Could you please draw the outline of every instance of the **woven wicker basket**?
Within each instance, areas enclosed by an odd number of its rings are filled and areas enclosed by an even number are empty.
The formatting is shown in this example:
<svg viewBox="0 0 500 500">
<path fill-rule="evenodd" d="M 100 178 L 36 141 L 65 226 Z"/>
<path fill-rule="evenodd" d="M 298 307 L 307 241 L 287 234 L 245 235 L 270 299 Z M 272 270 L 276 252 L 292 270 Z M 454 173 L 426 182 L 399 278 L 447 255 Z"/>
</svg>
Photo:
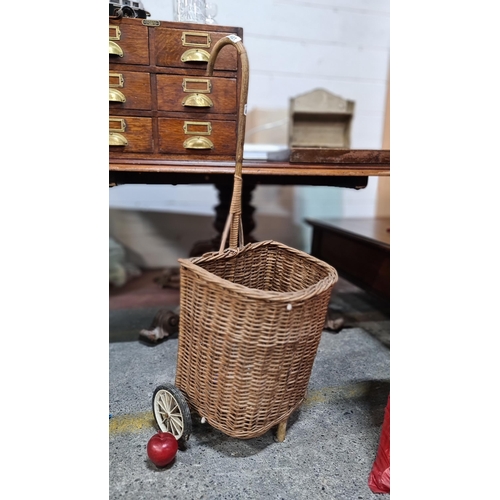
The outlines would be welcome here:
<svg viewBox="0 0 500 500">
<path fill-rule="evenodd" d="M 248 62 L 245 50 L 240 40 L 230 36 L 220 40 L 214 45 L 207 72 L 211 76 L 215 59 L 223 45 L 231 43 L 237 48 L 242 64 L 242 78 L 234 189 L 230 212 L 222 238 L 220 250 L 189 259 L 179 259 L 181 267 L 179 341 L 175 384 L 184 394 L 191 409 L 207 420 L 209 424 L 230 436 L 245 439 L 260 436 L 275 425 L 281 425 L 283 438 L 287 418 L 303 402 L 323 328 L 333 287 L 338 278 L 334 268 L 308 254 L 274 241 L 265 241 L 243 245 L 241 221 L 241 179 L 244 126 L 244 111 L 248 89 Z M 229 235 L 229 248 L 225 248 Z"/>
</svg>

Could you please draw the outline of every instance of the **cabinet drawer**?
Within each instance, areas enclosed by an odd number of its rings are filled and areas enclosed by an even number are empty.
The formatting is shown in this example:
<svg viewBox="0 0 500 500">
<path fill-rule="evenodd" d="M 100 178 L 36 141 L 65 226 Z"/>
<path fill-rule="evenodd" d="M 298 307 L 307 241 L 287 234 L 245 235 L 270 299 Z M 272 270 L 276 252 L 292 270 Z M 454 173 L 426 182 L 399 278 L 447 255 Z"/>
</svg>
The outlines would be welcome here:
<svg viewBox="0 0 500 500">
<path fill-rule="evenodd" d="M 123 71 L 124 72 L 115 72 L 109 71 L 109 109 L 112 110 L 126 109 L 145 110 L 151 109 L 152 101 L 151 97 L 150 74 L 145 72 L 143 73 Z"/>
<path fill-rule="evenodd" d="M 109 29 L 109 63 L 149 65 L 149 53 L 148 30 L 146 26 L 139 25 L 121 24 L 110 20 Z"/>
<path fill-rule="evenodd" d="M 155 64 L 158 66 L 163 66 L 190 69 L 205 69 L 207 64 L 210 53 L 215 43 L 221 38 L 234 33 L 227 33 L 206 31 L 184 30 L 158 27 L 155 30 L 154 38 L 156 59 Z M 225 48 L 219 53 L 214 70 L 237 71 L 237 51 L 234 47 Z"/>
<path fill-rule="evenodd" d="M 237 107 L 236 82 L 236 78 L 219 78 L 215 77 L 209 78 L 159 74 L 157 77 L 157 89 L 158 109 L 164 111 L 183 111 L 197 113 L 236 113 Z"/>
<path fill-rule="evenodd" d="M 116 152 L 145 153 L 153 151 L 153 139 L 152 118 L 129 117 L 109 116 L 109 152 Z"/>
<path fill-rule="evenodd" d="M 162 153 L 193 155 L 234 155 L 236 148 L 236 122 L 219 120 L 201 121 L 164 118 L 158 118 L 159 150 Z"/>
</svg>

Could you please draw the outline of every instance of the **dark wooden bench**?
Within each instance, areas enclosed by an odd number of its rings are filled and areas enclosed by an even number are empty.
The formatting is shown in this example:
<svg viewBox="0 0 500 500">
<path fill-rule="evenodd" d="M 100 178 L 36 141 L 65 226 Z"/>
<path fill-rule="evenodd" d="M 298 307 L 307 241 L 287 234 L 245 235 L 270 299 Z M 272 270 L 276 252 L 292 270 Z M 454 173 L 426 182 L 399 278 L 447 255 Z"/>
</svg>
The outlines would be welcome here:
<svg viewBox="0 0 500 500">
<path fill-rule="evenodd" d="M 338 271 L 339 275 L 363 289 L 389 302 L 390 292 L 390 218 L 331 218 L 329 219 L 306 219 L 307 223 L 313 227 L 311 254 L 332 265 Z"/>
</svg>

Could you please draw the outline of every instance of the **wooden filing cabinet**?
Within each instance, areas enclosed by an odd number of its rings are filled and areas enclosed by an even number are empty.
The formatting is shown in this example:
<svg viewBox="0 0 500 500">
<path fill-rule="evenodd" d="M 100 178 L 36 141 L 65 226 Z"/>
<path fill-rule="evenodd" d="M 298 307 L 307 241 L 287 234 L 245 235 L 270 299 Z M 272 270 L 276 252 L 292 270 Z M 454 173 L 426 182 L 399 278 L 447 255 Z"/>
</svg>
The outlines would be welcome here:
<svg viewBox="0 0 500 500">
<path fill-rule="evenodd" d="M 235 47 L 229 45 L 223 48 L 218 57 L 211 78 L 206 75 L 207 62 L 214 44 L 223 36 L 236 35 L 243 39 L 243 28 L 126 18 L 118 19 L 109 17 L 109 159 L 223 160 L 234 160 L 236 153 L 237 116 L 241 68 Z"/>
</svg>

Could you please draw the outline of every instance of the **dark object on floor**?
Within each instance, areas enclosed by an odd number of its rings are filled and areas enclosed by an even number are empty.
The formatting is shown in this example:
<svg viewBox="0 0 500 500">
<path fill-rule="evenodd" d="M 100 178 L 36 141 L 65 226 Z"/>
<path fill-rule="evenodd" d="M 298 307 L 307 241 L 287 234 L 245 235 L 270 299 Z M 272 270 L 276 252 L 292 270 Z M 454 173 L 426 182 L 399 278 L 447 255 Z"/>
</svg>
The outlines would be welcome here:
<svg viewBox="0 0 500 500">
<path fill-rule="evenodd" d="M 174 310 L 163 308 L 158 311 L 153 320 L 149 328 L 140 330 L 140 338 L 155 344 L 160 340 L 165 338 L 172 337 L 178 333 L 179 329 L 179 307 Z"/>
<path fill-rule="evenodd" d="M 173 268 L 168 268 L 164 270 L 161 275 L 154 278 L 154 282 L 162 288 L 172 288 L 179 289 L 180 285 L 180 268 L 175 267 Z"/>
<path fill-rule="evenodd" d="M 344 325 L 344 318 L 340 317 L 336 318 L 331 318 L 327 316 L 324 327 L 325 331 L 326 330 L 332 331 L 336 333 L 340 332 L 343 329 Z"/>
</svg>

